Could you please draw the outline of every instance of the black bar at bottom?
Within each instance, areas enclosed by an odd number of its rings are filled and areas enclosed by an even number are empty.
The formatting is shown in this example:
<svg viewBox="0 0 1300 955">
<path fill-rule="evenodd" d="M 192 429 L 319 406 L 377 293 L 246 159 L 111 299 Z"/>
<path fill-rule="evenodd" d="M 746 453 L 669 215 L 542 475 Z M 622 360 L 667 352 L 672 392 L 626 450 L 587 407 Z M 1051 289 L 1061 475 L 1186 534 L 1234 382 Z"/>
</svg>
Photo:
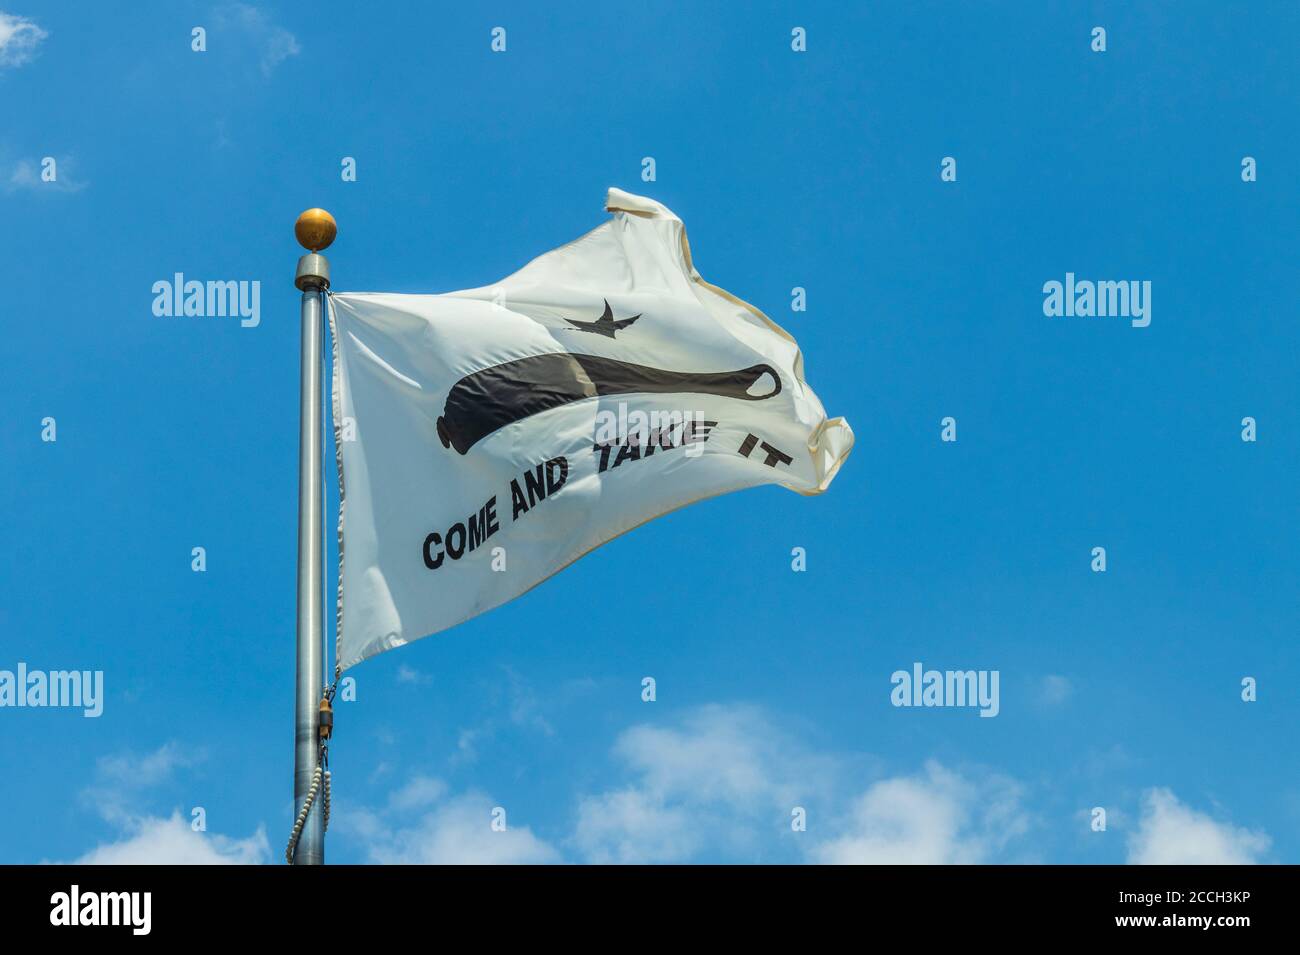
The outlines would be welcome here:
<svg viewBox="0 0 1300 955">
<path fill-rule="evenodd" d="M 1285 931 L 1295 910 L 1296 868 L 1284 867 L 767 867 L 751 866 L 579 867 L 150 867 L 0 866 L 0 921 L 6 939 L 77 934 L 79 940 L 157 938 L 172 942 L 242 940 L 318 940 L 324 944 L 424 938 L 432 949 L 458 938 L 457 949 L 514 936 L 535 941 L 589 938 L 607 944 L 653 938 L 663 947 L 714 936 L 738 944 L 743 938 L 808 933 L 808 939 L 842 933 L 865 942 L 899 932 L 917 940 L 1073 939 L 1097 934 L 1184 940 L 1193 935 L 1224 941 Z"/>
</svg>

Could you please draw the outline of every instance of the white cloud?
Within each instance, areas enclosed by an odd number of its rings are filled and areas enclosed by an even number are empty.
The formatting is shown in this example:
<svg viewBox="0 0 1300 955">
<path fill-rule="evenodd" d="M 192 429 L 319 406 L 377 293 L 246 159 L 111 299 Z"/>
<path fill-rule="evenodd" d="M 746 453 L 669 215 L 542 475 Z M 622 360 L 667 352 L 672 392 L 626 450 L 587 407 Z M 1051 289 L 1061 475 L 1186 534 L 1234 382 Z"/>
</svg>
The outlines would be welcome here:
<svg viewBox="0 0 1300 955">
<path fill-rule="evenodd" d="M 638 726 L 623 733 L 614 751 L 637 775 L 633 785 L 582 799 L 573 844 L 587 861 L 632 863 L 686 861 L 705 850 L 753 862 L 774 851 L 793 858 L 828 863 L 987 862 L 1028 828 L 1016 783 L 994 775 L 972 781 L 931 762 L 919 776 L 881 779 L 856 798 L 839 802 L 852 810 L 836 813 L 835 779 L 848 774 L 847 760 L 811 752 L 754 707 L 708 706 L 688 716 L 678 728 Z M 790 827 L 792 808 L 804 807 L 809 817 L 808 832 L 794 833 Z"/>
<path fill-rule="evenodd" d="M 517 826 L 506 816 L 507 829 L 500 831 L 492 829 L 494 804 L 485 794 L 472 792 L 448 798 L 446 785 L 439 780 L 419 775 L 391 795 L 384 810 L 342 809 L 330 821 L 340 834 L 364 845 L 368 862 L 384 864 L 540 864 L 561 862 L 559 852 L 524 826 Z"/>
<path fill-rule="evenodd" d="M 1154 788 L 1145 793 L 1138 828 L 1128 839 L 1128 863 L 1134 864 L 1254 864 L 1269 847 L 1272 842 L 1266 834 L 1236 827 L 1226 822 L 1219 822 L 1207 815 L 1187 807 L 1167 788 Z"/>
<path fill-rule="evenodd" d="M 873 784 L 856 801 L 844 834 L 816 845 L 809 854 L 814 861 L 836 864 L 969 864 L 989 861 L 994 853 L 1028 828 L 1017 784 L 997 776 L 976 783 L 931 761 L 920 775 L 887 779 Z"/>
<path fill-rule="evenodd" d="M 562 860 L 595 863 L 670 863 L 707 859 L 745 862 L 800 861 L 833 864 L 967 864 L 1033 860 L 1040 851 L 1030 834 L 1041 827 L 1018 781 L 978 767 L 951 768 L 930 760 L 918 770 L 849 785 L 863 770 L 865 761 L 849 754 L 817 752 L 756 706 L 715 705 L 693 710 L 671 724 L 638 724 L 618 735 L 610 755 L 627 773 L 617 784 L 578 797 L 572 831 L 544 838 L 512 822 L 507 832 L 491 831 L 492 800 L 480 793 L 451 794 L 442 780 L 417 775 L 394 792 L 380 811 L 339 809 L 334 827 L 361 845 L 369 861 L 381 863 L 496 862 L 553 862 Z M 1269 849 L 1269 837 L 1223 823 L 1181 805 L 1168 790 L 1149 790 L 1138 830 L 1129 840 L 1129 862 L 1252 862 Z M 806 809 L 807 831 L 791 830 L 792 808 Z M 1110 818 L 1122 827 L 1123 815 L 1117 808 Z"/>
<path fill-rule="evenodd" d="M 193 831 L 189 822 L 182 818 L 178 810 L 169 817 L 144 817 L 130 821 L 130 832 L 118 841 L 100 845 L 73 861 L 77 864 L 96 864 L 113 865 L 136 864 L 228 865 L 233 864 L 264 864 L 270 855 L 270 847 L 264 830 L 260 826 L 255 834 L 245 839 L 235 839 Z"/>
<path fill-rule="evenodd" d="M 222 5 L 214 12 L 214 20 L 219 28 L 227 28 L 237 31 L 252 42 L 256 47 L 259 68 L 264 77 L 269 77 L 276 67 L 285 60 L 298 54 L 301 49 L 296 37 L 288 31 L 274 24 L 265 12 L 248 4 L 235 2 Z"/>
<path fill-rule="evenodd" d="M 712 705 L 689 713 L 677 727 L 640 725 L 623 732 L 615 744 L 614 754 L 635 776 L 631 785 L 582 798 L 572 843 L 587 861 L 629 863 L 686 861 L 707 848 L 753 860 L 781 834 L 790 834 L 791 809 L 817 799 L 829 788 L 834 762 L 810 753 L 755 707 Z"/>
<path fill-rule="evenodd" d="M 47 38 L 48 33 L 32 21 L 25 18 L 0 11 L 0 69 L 18 67 L 32 60 L 36 55 L 40 43 Z"/>
<path fill-rule="evenodd" d="M 137 808 L 149 791 L 172 780 L 177 770 L 193 766 L 202 756 L 191 756 L 174 743 L 169 743 L 152 752 L 141 756 L 126 754 L 101 758 L 97 763 L 93 781 L 81 794 L 83 802 L 95 811 L 117 831 L 117 839 L 100 844 L 74 861 L 78 864 L 259 864 L 268 861 L 270 850 L 264 828 L 260 826 L 253 835 L 241 840 L 195 830 L 177 808 L 167 817 L 152 815 Z"/>
<path fill-rule="evenodd" d="M 712 705 L 687 715 L 680 730 L 644 725 L 627 730 L 616 743 L 614 752 L 642 776 L 642 785 L 657 795 L 689 795 L 697 801 L 720 800 L 740 805 L 775 799 L 787 801 L 796 797 L 800 788 L 789 779 L 794 767 L 785 764 L 805 761 L 797 746 L 755 708 L 742 706 L 728 707 Z"/>
<path fill-rule="evenodd" d="M 633 787 L 584 799 L 579 806 L 575 843 L 587 861 L 600 864 L 638 864 L 683 861 L 695 854 L 704 844 L 704 829 L 698 811 L 681 804 L 669 805 L 664 798 Z"/>
</svg>

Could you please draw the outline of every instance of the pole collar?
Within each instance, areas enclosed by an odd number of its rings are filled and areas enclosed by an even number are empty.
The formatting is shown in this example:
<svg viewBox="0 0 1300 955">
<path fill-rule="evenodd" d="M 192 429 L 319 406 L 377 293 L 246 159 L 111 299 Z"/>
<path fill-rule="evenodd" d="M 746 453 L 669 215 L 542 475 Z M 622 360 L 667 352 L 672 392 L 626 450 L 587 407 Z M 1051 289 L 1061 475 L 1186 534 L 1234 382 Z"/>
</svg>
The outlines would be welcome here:
<svg viewBox="0 0 1300 955">
<path fill-rule="evenodd" d="M 328 260 L 322 255 L 315 253 L 310 253 L 299 258 L 295 279 L 295 284 L 298 289 L 305 291 L 328 289 L 330 285 L 330 273 Z"/>
</svg>

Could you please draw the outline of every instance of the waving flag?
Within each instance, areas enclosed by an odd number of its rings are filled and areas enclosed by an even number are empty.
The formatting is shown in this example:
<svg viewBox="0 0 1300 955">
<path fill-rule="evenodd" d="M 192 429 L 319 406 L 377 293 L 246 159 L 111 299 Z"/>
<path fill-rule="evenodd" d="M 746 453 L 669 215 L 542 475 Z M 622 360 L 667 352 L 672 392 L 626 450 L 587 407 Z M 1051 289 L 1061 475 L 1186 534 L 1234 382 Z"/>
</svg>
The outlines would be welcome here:
<svg viewBox="0 0 1300 955">
<path fill-rule="evenodd" d="M 853 433 L 843 418 L 830 419 L 804 379 L 803 359 L 793 338 L 755 308 L 700 278 L 692 263 L 683 223 L 662 204 L 611 188 L 606 205 L 612 219 L 492 286 L 442 295 L 335 293 L 329 297 L 334 343 L 333 402 L 341 488 L 338 663 L 345 668 L 377 653 L 445 629 L 524 593 L 599 545 L 657 516 L 710 496 L 771 482 L 808 495 L 824 492 L 852 447 Z"/>
</svg>

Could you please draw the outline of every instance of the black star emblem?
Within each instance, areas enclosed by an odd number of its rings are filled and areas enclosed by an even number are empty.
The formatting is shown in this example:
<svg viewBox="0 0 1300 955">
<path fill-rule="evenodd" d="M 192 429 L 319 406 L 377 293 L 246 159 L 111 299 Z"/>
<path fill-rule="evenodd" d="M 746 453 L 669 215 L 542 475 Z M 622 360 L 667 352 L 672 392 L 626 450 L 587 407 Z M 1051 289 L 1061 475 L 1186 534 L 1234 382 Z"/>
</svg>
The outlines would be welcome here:
<svg viewBox="0 0 1300 955">
<path fill-rule="evenodd" d="M 616 337 L 616 332 L 624 330 L 640 318 L 640 314 L 621 320 L 614 320 L 611 308 L 607 300 L 604 301 L 604 313 L 595 322 L 583 322 L 565 318 L 565 320 L 575 327 L 583 331 L 599 334 L 612 339 Z"/>
</svg>

